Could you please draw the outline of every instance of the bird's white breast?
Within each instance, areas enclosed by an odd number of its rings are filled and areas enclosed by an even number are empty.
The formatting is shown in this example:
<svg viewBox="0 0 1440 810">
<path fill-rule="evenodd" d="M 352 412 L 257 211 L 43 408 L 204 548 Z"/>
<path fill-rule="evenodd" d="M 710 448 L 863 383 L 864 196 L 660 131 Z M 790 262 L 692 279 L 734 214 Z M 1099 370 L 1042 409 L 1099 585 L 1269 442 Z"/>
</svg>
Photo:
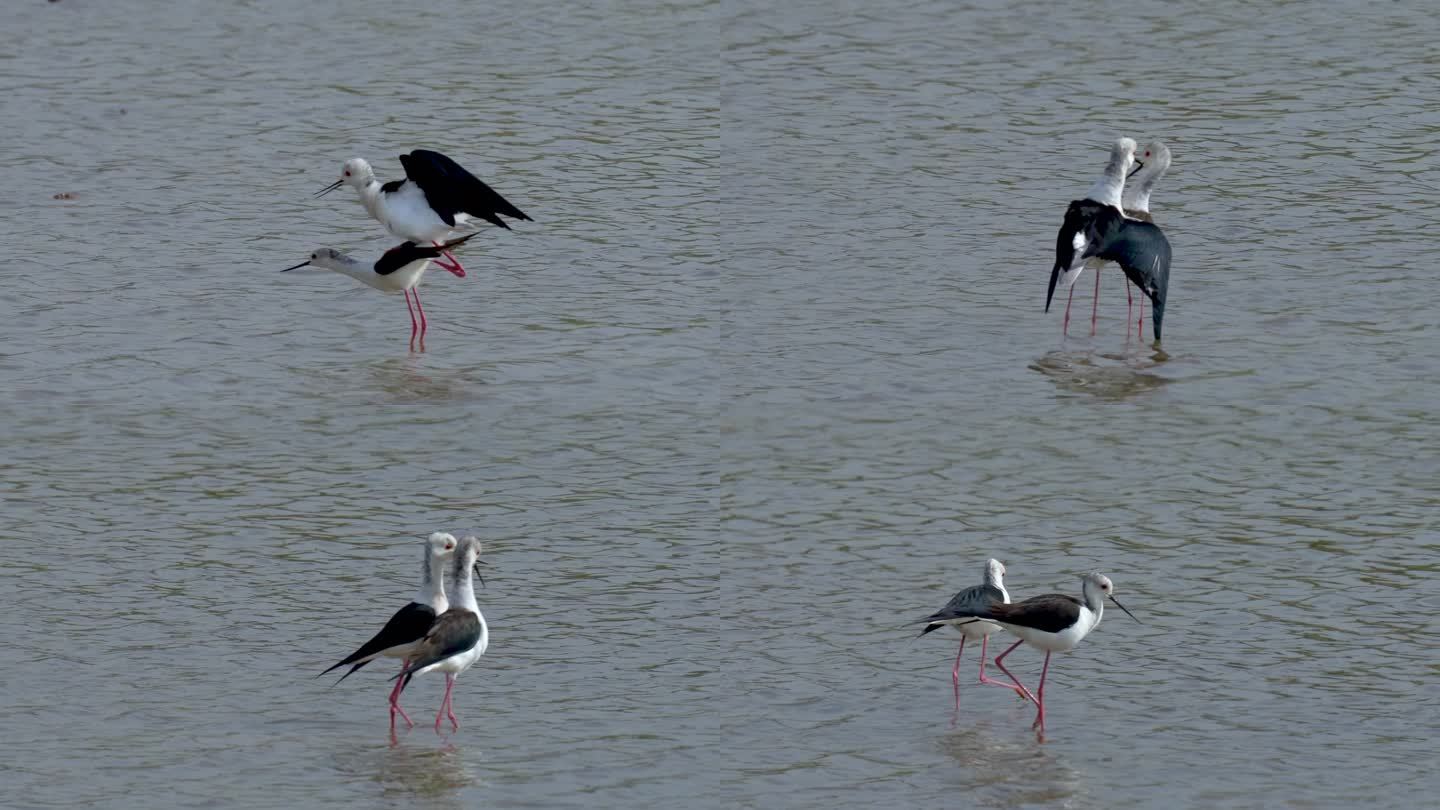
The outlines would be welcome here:
<svg viewBox="0 0 1440 810">
<path fill-rule="evenodd" d="M 407 181 L 397 191 L 381 194 L 379 218 L 390 232 L 404 239 L 424 244 L 443 239 L 452 229 L 431 209 L 423 191 L 413 183 Z"/>
</svg>

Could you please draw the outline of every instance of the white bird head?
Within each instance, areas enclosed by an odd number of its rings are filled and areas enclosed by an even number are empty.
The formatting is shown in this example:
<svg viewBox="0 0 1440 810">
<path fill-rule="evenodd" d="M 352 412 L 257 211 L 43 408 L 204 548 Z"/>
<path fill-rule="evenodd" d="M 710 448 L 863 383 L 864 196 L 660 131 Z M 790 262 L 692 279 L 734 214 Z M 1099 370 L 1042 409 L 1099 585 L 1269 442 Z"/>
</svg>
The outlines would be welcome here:
<svg viewBox="0 0 1440 810">
<path fill-rule="evenodd" d="M 374 173 L 370 164 L 362 158 L 352 158 L 343 164 L 340 179 L 323 189 L 314 196 L 318 197 L 325 195 L 343 185 L 348 185 L 358 188 L 362 188 L 374 180 Z"/>
<path fill-rule="evenodd" d="M 427 544 L 431 558 L 445 558 L 452 554 L 458 546 L 458 542 L 454 535 L 444 532 L 436 532 L 427 537 Z"/>
<path fill-rule="evenodd" d="M 1082 590 L 1088 598 L 1093 591 L 1102 602 L 1106 597 L 1134 620 L 1140 621 L 1113 597 L 1114 588 L 1112 581 L 1106 576 L 1097 572 L 1082 576 Z"/>
<path fill-rule="evenodd" d="M 987 561 L 986 576 L 987 583 L 998 585 L 1002 582 L 1006 572 L 1005 566 L 997 559 L 992 558 Z"/>
<path fill-rule="evenodd" d="M 1145 178 L 1152 177 L 1158 179 L 1168 168 L 1171 161 L 1171 152 L 1165 144 L 1156 139 L 1147 143 L 1142 150 L 1138 150 L 1134 157 L 1134 163 L 1135 167 L 1129 176 Z"/>
<path fill-rule="evenodd" d="M 320 248 L 311 253 L 307 260 L 291 267 L 286 268 L 279 272 L 286 272 L 308 266 L 332 270 L 338 270 L 355 264 L 355 260 L 343 253 L 332 248 Z"/>
<path fill-rule="evenodd" d="M 1110 161 L 1111 166 L 1118 164 L 1122 167 L 1122 174 L 1128 174 L 1135 161 L 1135 154 L 1138 148 L 1136 141 L 1128 137 L 1121 137 L 1116 140 L 1112 147 Z"/>
<path fill-rule="evenodd" d="M 1122 192 L 1126 176 L 1130 172 L 1137 146 L 1133 138 L 1121 137 L 1114 142 L 1104 172 L 1087 193 L 1085 198 L 1120 209 Z"/>
<path fill-rule="evenodd" d="M 460 575 L 466 568 L 470 569 L 483 587 L 484 581 L 480 571 L 480 556 L 482 545 L 478 537 L 471 535 L 467 535 L 459 541 L 456 553 L 455 576 L 457 582 Z"/>
<path fill-rule="evenodd" d="M 1155 186 L 1171 164 L 1171 153 L 1167 146 L 1156 139 L 1147 143 L 1142 151 L 1135 155 L 1135 168 L 1129 175 L 1123 196 L 1123 208 L 1127 211 L 1149 213 L 1150 198 Z"/>
</svg>

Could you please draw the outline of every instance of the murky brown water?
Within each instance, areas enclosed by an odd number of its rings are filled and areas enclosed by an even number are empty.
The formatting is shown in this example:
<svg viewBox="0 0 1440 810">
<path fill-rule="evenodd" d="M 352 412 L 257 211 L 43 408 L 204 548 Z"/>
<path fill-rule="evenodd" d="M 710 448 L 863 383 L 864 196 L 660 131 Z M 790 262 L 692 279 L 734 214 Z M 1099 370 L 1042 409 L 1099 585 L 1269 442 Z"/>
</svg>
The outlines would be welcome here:
<svg viewBox="0 0 1440 810">
<path fill-rule="evenodd" d="M 0 631 L 11 649 L 0 698 L 7 743 L 0 781 L 18 807 L 278 807 L 1422 807 L 1435 792 L 1437 475 L 1435 290 L 1426 261 L 1437 211 L 1436 16 L 1420 4 L 1099 3 L 1067 17 L 1014 3 L 619 5 L 587 12 L 562 3 L 422 15 L 387 4 L 60 2 L 15 4 L 0 43 L 5 129 L 0 225 L 12 283 L 0 311 L 0 402 L 4 405 Z M 430 351 L 410 355 L 403 304 L 337 277 L 276 274 L 319 245 L 377 253 L 388 241 L 348 194 L 311 200 L 347 157 L 364 155 L 393 177 L 399 151 L 425 145 L 456 156 L 538 220 L 467 248 L 471 278 L 429 276 Z M 1177 161 L 1153 200 L 1176 251 L 1164 355 L 1125 339 L 1120 274 L 1105 277 L 1099 335 L 1041 312 L 1055 230 L 1067 201 L 1086 189 L 1116 132 L 1166 138 Z M 336 688 L 311 676 L 350 650 L 410 595 L 419 539 L 436 528 L 476 529 L 487 542 L 491 649 L 456 689 L 462 732 L 443 741 L 423 726 L 390 744 L 382 673 L 367 670 Z M 1103 569 L 1143 625 L 1114 612 L 1078 650 L 1052 663 L 1047 741 L 1028 733 L 1030 712 L 1002 690 L 966 687 L 960 715 L 950 711 L 951 633 L 912 640 L 918 618 L 976 579 L 987 555 L 1006 561 L 1014 596 L 1078 588 L 1077 573 Z M 439 703 L 440 681 L 416 682 L 407 701 L 418 721 Z M 1033 679 L 1041 658 L 1028 650 L 1011 658 Z"/>
</svg>

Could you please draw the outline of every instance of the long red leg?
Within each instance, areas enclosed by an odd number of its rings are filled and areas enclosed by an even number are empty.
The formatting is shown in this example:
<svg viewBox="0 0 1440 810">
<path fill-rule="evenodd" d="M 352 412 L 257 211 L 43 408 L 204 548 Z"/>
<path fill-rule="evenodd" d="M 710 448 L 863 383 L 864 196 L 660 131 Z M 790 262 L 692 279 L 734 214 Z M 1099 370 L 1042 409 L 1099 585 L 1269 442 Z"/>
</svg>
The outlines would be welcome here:
<svg viewBox="0 0 1440 810">
<path fill-rule="evenodd" d="M 986 648 L 988 644 L 988 637 L 982 637 L 982 647 L 979 676 L 980 683 L 996 685 L 1016 691 L 1018 694 L 1022 690 L 1015 685 L 1007 683 L 990 678 L 985 675 L 985 662 Z"/>
<path fill-rule="evenodd" d="M 412 324 L 411 342 L 414 343 L 418 330 L 418 326 L 413 308 L 411 304 L 409 290 L 402 291 L 405 299 Z"/>
<path fill-rule="evenodd" d="M 395 715 L 398 713 L 406 722 L 408 727 L 413 727 L 414 724 L 399 705 L 399 696 L 404 684 L 404 677 L 396 679 L 396 684 L 389 697 L 391 729 L 393 733 L 395 722 Z M 401 665 L 403 670 L 409 663 L 409 659 L 403 659 Z"/>
<path fill-rule="evenodd" d="M 1127 276 L 1126 281 L 1127 303 L 1127 315 L 1126 319 L 1127 333 L 1127 342 L 1129 337 L 1129 322 L 1130 318 L 1133 313 L 1133 305 L 1132 286 Z"/>
<path fill-rule="evenodd" d="M 1096 334 L 1096 325 L 1098 317 L 1098 298 L 1100 286 L 1100 278 L 1101 274 L 1098 268 L 1095 273 L 1095 287 L 1094 302 L 1092 306 L 1092 327 L 1090 333 L 1092 337 Z"/>
<path fill-rule="evenodd" d="M 1047 651 L 1046 658 L 1042 669 L 1042 673 L 1037 692 L 1038 699 L 1037 704 L 1038 708 L 1037 717 L 1033 727 L 1043 731 L 1044 727 L 1044 709 L 1043 698 L 1045 681 L 1051 653 Z"/>
<path fill-rule="evenodd" d="M 955 705 L 957 712 L 959 708 L 959 667 L 965 644 L 967 639 L 962 635 L 959 649 L 952 668 L 952 684 L 954 693 Z"/>
<path fill-rule="evenodd" d="M 448 718 L 452 724 L 453 730 L 458 731 L 460 726 L 453 710 L 453 701 L 450 692 L 450 688 L 453 684 L 456 677 L 453 673 L 450 677 L 450 683 L 447 687 L 447 693 L 445 703 Z"/>
<path fill-rule="evenodd" d="M 1063 320 L 1062 331 L 1063 334 L 1068 334 L 1068 326 L 1070 315 L 1071 304 L 1073 300 L 1074 285 L 1072 284 L 1070 288 L 1069 295 L 1067 299 L 1067 305 Z"/>
<path fill-rule="evenodd" d="M 464 268 L 451 252 L 443 249 L 442 254 L 444 260 L 439 259 L 433 260 L 436 264 L 460 278 L 466 277 L 466 272 Z M 434 246 L 439 247 L 443 243 L 439 241 L 433 241 Z"/>
<path fill-rule="evenodd" d="M 994 659 L 994 663 L 1019 687 L 1020 692 L 1033 702 L 1039 705 L 1038 701 L 1035 697 L 1008 669 L 1003 666 L 1003 659 L 1016 649 L 1023 643 L 1023 638 L 1011 646 Z"/>
<path fill-rule="evenodd" d="M 419 311 L 420 323 L 420 336 L 422 343 L 428 327 L 424 310 L 418 292 L 418 287 L 412 291 L 414 296 L 416 307 Z"/>
<path fill-rule="evenodd" d="M 441 722 L 449 708 L 454 680 L 454 673 L 446 673 L 446 689 L 440 710 L 437 713 L 435 724 L 435 731 L 439 734 Z M 456 730 L 458 730 L 458 724 L 456 724 Z M 452 714 L 452 723 L 453 721 L 453 711 Z"/>
<path fill-rule="evenodd" d="M 1145 296 L 1142 294 L 1139 307 L 1140 313 L 1137 323 L 1137 339 L 1143 340 L 1144 309 L 1145 303 Z"/>
</svg>

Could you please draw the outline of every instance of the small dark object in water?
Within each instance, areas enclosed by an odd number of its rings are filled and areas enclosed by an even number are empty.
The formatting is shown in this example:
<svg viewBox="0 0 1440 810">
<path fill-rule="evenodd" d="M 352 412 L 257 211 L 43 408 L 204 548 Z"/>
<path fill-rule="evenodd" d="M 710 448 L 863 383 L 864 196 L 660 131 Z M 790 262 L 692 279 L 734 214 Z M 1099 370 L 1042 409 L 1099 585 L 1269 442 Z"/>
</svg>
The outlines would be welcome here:
<svg viewBox="0 0 1440 810">
<path fill-rule="evenodd" d="M 72 200 L 76 198 L 76 194 L 69 192 L 61 192 L 53 195 L 52 199 L 59 200 Z M 51 2 L 55 2 L 57 0 L 51 0 Z"/>
</svg>

